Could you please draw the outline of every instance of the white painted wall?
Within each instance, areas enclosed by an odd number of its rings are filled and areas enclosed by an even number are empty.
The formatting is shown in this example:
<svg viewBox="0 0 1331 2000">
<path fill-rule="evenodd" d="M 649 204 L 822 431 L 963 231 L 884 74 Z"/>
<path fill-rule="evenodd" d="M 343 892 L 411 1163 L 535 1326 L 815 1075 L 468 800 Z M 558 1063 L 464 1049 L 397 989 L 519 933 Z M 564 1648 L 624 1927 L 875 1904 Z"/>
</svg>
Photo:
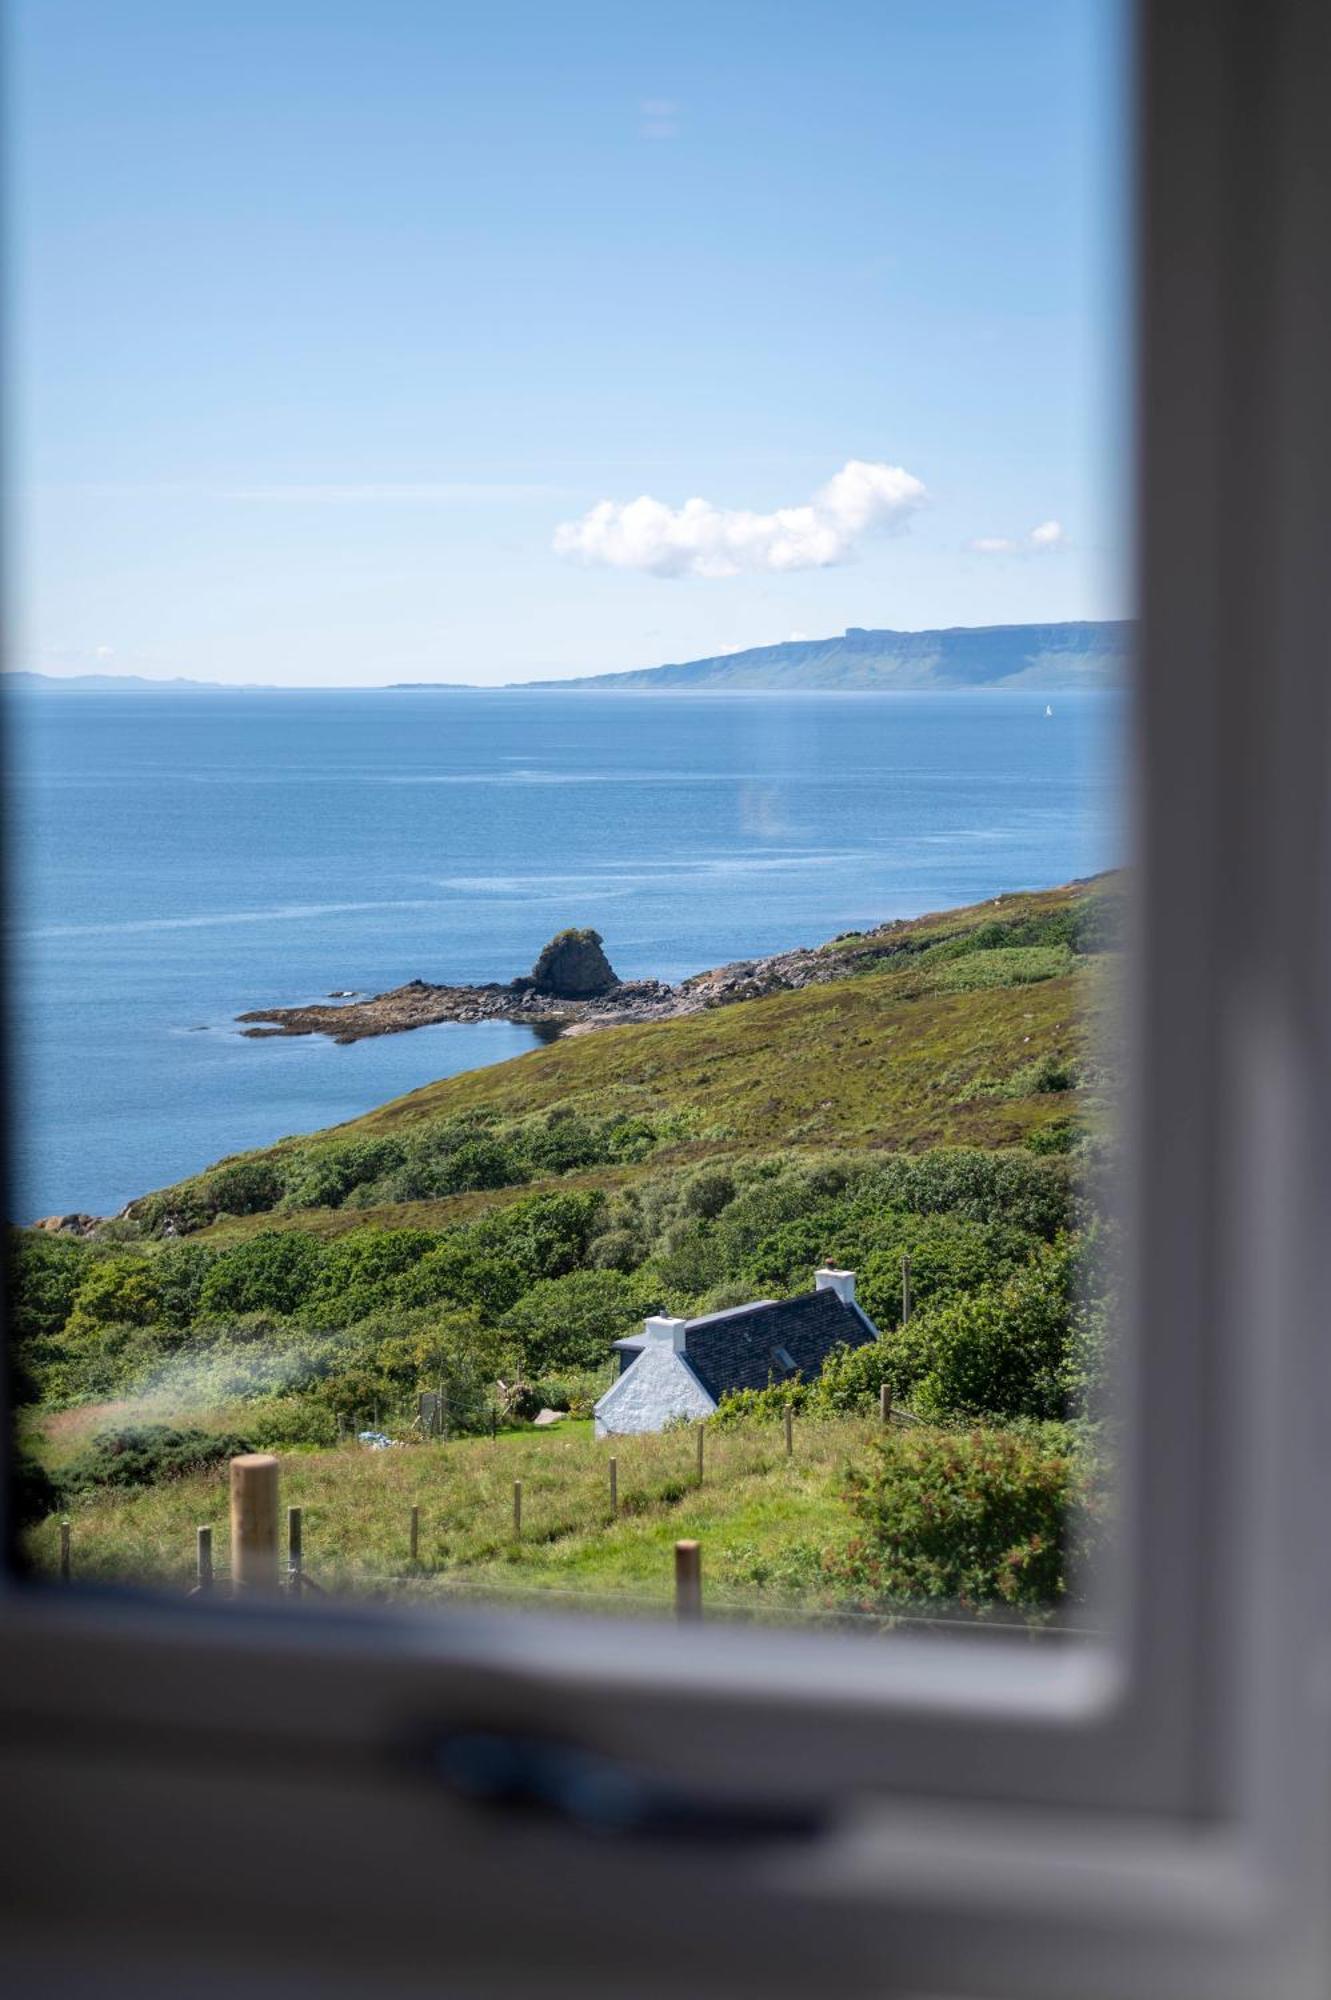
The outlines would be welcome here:
<svg viewBox="0 0 1331 2000">
<path fill-rule="evenodd" d="M 638 1358 L 598 1401 L 594 1412 L 596 1437 L 660 1431 L 672 1418 L 705 1419 L 717 1407 L 671 1338 L 648 1338 Z"/>
</svg>

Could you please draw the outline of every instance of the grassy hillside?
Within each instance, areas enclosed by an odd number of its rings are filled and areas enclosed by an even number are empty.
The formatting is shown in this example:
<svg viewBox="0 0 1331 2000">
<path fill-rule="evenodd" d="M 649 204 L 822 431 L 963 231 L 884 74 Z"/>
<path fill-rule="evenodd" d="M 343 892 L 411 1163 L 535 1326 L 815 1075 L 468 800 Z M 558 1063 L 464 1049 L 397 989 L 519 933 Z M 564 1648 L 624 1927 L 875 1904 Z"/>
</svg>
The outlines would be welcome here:
<svg viewBox="0 0 1331 2000">
<path fill-rule="evenodd" d="M 614 1187 L 642 1178 L 644 1167 L 771 1151 L 918 1150 L 940 1145 L 994 1147 L 1065 1140 L 1100 1090 L 1098 1043 L 1120 891 L 1109 877 L 905 922 L 826 945 L 849 976 L 677 1020 L 575 1034 L 502 1065 L 442 1080 L 328 1131 L 242 1156 L 134 1205 L 132 1212 L 152 1234 L 210 1229 L 231 1236 L 291 1221 L 324 1231 L 365 1224 L 444 1227 L 492 1205 L 498 1189 L 560 1183 Z"/>
</svg>

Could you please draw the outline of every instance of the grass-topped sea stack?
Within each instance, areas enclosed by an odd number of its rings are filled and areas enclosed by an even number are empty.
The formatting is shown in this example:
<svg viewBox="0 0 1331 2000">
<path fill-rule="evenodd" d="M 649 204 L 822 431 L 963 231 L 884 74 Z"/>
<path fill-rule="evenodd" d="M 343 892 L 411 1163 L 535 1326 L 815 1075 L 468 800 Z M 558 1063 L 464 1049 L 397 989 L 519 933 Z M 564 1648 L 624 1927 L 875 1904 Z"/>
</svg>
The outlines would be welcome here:
<svg viewBox="0 0 1331 2000">
<path fill-rule="evenodd" d="M 584 999 L 607 993 L 620 983 L 604 952 L 602 935 L 594 929 L 568 928 L 558 933 L 542 948 L 532 969 L 529 983 L 536 990 L 553 998 Z"/>
</svg>

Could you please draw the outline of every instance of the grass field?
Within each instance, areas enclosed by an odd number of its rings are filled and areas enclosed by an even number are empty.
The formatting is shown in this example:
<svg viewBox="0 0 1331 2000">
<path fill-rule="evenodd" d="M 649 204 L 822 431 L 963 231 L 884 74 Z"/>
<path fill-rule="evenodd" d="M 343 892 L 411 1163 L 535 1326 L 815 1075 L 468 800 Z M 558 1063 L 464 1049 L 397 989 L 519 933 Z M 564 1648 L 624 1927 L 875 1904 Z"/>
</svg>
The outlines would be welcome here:
<svg viewBox="0 0 1331 2000">
<path fill-rule="evenodd" d="M 737 1611 L 826 1612 L 836 1598 L 821 1576 L 821 1554 L 849 1537 L 852 1522 L 842 1495 L 845 1473 L 876 1427 L 865 1419 L 796 1423 L 789 1459 L 780 1425 L 758 1424 L 704 1436 L 704 1483 L 698 1485 L 696 1429 L 597 1442 L 590 1422 L 567 1421 L 554 1429 L 372 1451 L 353 1443 L 333 1451 L 296 1453 L 282 1461 L 282 1503 L 304 1508 L 305 1566 L 321 1585 L 340 1592 L 427 1596 L 469 1591 L 665 1609 L 673 1589 L 672 1550 L 676 1538 L 695 1537 L 702 1542 L 709 1602 Z M 219 1570 L 227 1560 L 228 1501 L 225 1477 L 212 1475 L 173 1481 L 141 1492 L 105 1494 L 77 1503 L 71 1513 L 75 1574 L 82 1580 L 149 1583 L 181 1591 L 193 1582 L 196 1526 L 211 1525 Z M 60 1529 L 54 1517 L 33 1532 L 30 1548 L 40 1569 L 56 1569 Z M 408 1561 L 411 1506 L 421 1508 L 419 1564 Z M 619 1515 L 609 1513 L 609 1461 L 618 1461 Z M 513 1536 L 513 1483 L 523 1486 L 521 1542 Z"/>
</svg>

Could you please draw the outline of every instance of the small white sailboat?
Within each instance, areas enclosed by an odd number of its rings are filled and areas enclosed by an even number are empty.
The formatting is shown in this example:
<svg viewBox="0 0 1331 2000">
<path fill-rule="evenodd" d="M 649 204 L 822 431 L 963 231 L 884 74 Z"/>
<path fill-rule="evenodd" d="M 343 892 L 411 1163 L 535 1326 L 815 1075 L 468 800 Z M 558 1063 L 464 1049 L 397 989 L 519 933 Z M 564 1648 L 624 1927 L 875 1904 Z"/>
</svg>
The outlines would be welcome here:
<svg viewBox="0 0 1331 2000">
<path fill-rule="evenodd" d="M 1052 706 L 1047 704 L 1044 713 L 1046 718 L 1052 718 L 1054 712 Z"/>
</svg>

